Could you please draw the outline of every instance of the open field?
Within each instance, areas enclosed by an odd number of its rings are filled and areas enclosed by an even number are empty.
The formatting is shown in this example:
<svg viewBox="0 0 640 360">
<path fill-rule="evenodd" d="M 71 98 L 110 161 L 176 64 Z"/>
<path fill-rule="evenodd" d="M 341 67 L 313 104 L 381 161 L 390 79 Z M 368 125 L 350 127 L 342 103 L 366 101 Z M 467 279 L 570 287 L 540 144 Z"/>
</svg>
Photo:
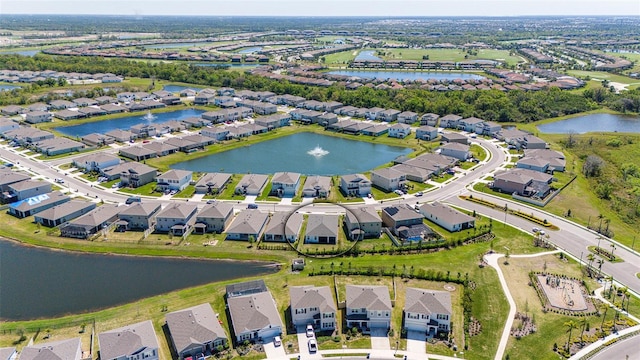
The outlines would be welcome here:
<svg viewBox="0 0 640 360">
<path fill-rule="evenodd" d="M 607 72 L 597 71 L 570 70 L 569 70 L 567 74 L 581 78 L 585 78 L 588 77 L 594 80 L 600 81 L 605 80 L 622 84 L 627 85 L 626 89 L 634 89 L 640 87 L 640 79 L 635 79 L 625 76 L 611 73 Z"/>
</svg>

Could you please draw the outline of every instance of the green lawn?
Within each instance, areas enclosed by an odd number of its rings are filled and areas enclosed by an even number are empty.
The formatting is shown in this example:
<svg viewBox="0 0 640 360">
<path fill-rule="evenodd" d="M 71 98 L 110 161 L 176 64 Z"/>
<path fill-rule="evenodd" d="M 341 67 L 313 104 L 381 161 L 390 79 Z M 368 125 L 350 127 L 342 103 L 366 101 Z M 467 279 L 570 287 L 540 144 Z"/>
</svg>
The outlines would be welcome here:
<svg viewBox="0 0 640 360">
<path fill-rule="evenodd" d="M 570 70 L 569 70 L 567 74 L 581 78 L 589 77 L 595 80 L 606 80 L 623 84 L 632 85 L 628 88 L 635 88 L 640 86 L 640 79 L 635 79 L 622 75 L 607 72 L 597 71 Z"/>
<path fill-rule="evenodd" d="M 480 59 L 505 61 L 508 65 L 514 65 L 520 62 L 525 62 L 518 54 L 510 55 L 509 50 L 479 49 L 477 55 L 470 55 L 461 49 L 411 49 L 403 48 L 397 49 L 385 48 L 376 50 L 384 52 L 383 59 L 423 60 L 423 56 L 428 56 L 428 60 L 433 61 L 453 61 L 455 62 Z M 375 56 L 380 56 L 377 52 Z"/>
<path fill-rule="evenodd" d="M 124 187 L 119 189 L 119 191 L 125 193 L 129 194 L 138 195 L 152 196 L 159 197 L 163 195 L 161 192 L 155 191 L 156 187 L 156 182 L 154 181 L 141 186 L 136 188 L 132 188 Z"/>
<path fill-rule="evenodd" d="M 196 190 L 194 185 L 188 185 L 186 188 L 181 191 L 177 193 L 172 197 L 176 198 L 190 198 L 194 195 Z"/>
<path fill-rule="evenodd" d="M 452 178 L 453 178 L 454 175 L 444 173 L 440 175 L 432 178 L 431 180 L 438 183 L 443 183 Z"/>
</svg>

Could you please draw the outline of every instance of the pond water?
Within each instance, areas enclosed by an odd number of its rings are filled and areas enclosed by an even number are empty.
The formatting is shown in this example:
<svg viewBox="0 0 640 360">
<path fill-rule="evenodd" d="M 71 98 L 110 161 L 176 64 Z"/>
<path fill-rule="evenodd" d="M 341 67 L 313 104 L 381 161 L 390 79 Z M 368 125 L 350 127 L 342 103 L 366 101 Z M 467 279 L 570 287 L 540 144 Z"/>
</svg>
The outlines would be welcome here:
<svg viewBox="0 0 640 360">
<path fill-rule="evenodd" d="M 165 85 L 164 87 L 163 85 L 163 90 L 173 93 L 179 93 L 184 90 L 189 89 L 195 90 L 198 91 L 203 88 L 199 87 L 191 86 L 170 85 Z"/>
<path fill-rule="evenodd" d="M 372 61 L 370 60 L 377 61 L 382 61 L 383 59 L 374 55 L 376 51 L 362 51 L 356 56 L 355 61 Z"/>
<path fill-rule="evenodd" d="M 147 49 L 152 49 L 156 50 L 161 49 L 185 48 L 187 48 L 201 46 L 206 45 L 206 43 L 171 43 L 169 44 L 156 44 L 143 46 Z"/>
<path fill-rule="evenodd" d="M 0 51 L 0 55 L 12 54 L 16 54 L 26 56 L 33 56 L 36 54 L 40 52 L 40 50 L 14 50 L 10 51 Z"/>
<path fill-rule="evenodd" d="M 452 80 L 456 79 L 471 80 L 477 80 L 484 79 L 484 77 L 480 75 L 470 73 L 450 72 L 434 72 L 412 71 L 382 71 L 374 70 L 376 71 L 354 70 L 337 70 L 328 72 L 330 74 L 334 74 L 352 76 L 371 79 L 375 78 L 380 79 L 411 80 L 429 80 L 433 79 L 438 80 Z"/>
<path fill-rule="evenodd" d="M 212 67 L 226 68 L 227 67 L 255 67 L 259 65 L 257 64 L 243 63 L 196 63 L 195 66 Z"/>
<path fill-rule="evenodd" d="M 66 314 L 86 312 L 127 303 L 140 299 L 198 285 L 244 277 L 256 276 L 274 272 L 275 268 L 263 262 L 248 262 L 215 260 L 191 260 L 172 258 L 120 256 L 76 253 L 24 246 L 4 240 L 0 240 L 0 282 L 2 286 L 0 293 L 0 319 L 19 320 L 61 316 Z"/>
<path fill-rule="evenodd" d="M 160 124 L 172 120 L 180 120 L 192 117 L 198 117 L 205 111 L 193 109 L 180 110 L 162 113 L 155 113 L 152 120 L 145 119 L 146 114 L 131 116 L 76 125 L 56 128 L 62 134 L 74 137 L 80 137 L 92 133 L 99 133 L 103 134 L 112 130 L 117 129 L 127 130 L 132 126 L 143 123 L 147 123 Z"/>
<path fill-rule="evenodd" d="M 9 85 L 0 85 L 0 91 L 5 91 L 14 89 L 19 88 L 20 88 L 19 86 Z"/>
<path fill-rule="evenodd" d="M 271 174 L 282 171 L 295 172 L 310 175 L 338 175 L 368 171 L 397 157 L 412 152 L 410 148 L 398 147 L 346 139 L 330 136 L 306 132 L 292 135 L 206 156 L 172 165 L 171 168 L 205 172 L 221 171 L 233 173 L 249 173 Z"/>
<path fill-rule="evenodd" d="M 537 127 L 541 133 L 569 133 L 573 132 L 577 133 L 600 132 L 621 132 L 640 133 L 640 116 L 627 116 L 615 114 L 608 114 L 591 114 L 539 125 Z"/>
<path fill-rule="evenodd" d="M 249 48 L 244 48 L 238 51 L 237 52 L 241 54 L 252 54 L 259 51 L 263 49 L 262 47 L 247 47 Z"/>
</svg>

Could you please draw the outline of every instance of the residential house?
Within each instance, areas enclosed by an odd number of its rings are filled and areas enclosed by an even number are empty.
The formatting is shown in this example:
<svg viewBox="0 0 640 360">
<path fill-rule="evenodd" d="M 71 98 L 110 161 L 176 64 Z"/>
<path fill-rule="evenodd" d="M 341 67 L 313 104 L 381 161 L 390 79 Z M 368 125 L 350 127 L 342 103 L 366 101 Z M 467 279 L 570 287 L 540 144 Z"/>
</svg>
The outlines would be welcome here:
<svg viewBox="0 0 640 360">
<path fill-rule="evenodd" d="M 115 139 L 116 141 L 121 142 L 129 142 L 133 140 L 137 139 L 137 135 L 127 130 L 115 129 L 106 133 L 105 134 L 105 135 Z"/>
<path fill-rule="evenodd" d="M 205 92 L 205 90 L 203 90 L 195 96 L 194 100 L 194 104 L 197 105 L 206 105 L 213 104 L 215 97 L 216 99 L 215 93 Z"/>
<path fill-rule="evenodd" d="M 337 123 L 338 121 L 337 115 L 333 113 L 329 113 L 327 112 L 317 117 L 315 121 L 312 121 L 326 127 L 327 126 Z"/>
<path fill-rule="evenodd" d="M 115 139 L 111 137 L 101 134 L 95 133 L 91 133 L 81 137 L 81 141 L 88 146 L 93 147 L 100 147 L 114 143 Z"/>
<path fill-rule="evenodd" d="M 268 180 L 268 176 L 260 174 L 247 174 L 239 181 L 235 189 L 235 194 L 252 195 L 260 195 L 263 188 L 266 184 Z"/>
<path fill-rule="evenodd" d="M 135 134 L 136 134 L 137 138 L 146 138 L 155 136 L 158 132 L 156 125 L 152 124 L 138 124 L 130 127 L 130 131 Z"/>
<path fill-rule="evenodd" d="M 449 156 L 457 159 L 462 161 L 466 161 L 470 156 L 469 145 L 457 143 L 450 142 L 445 144 L 440 147 L 440 154 L 445 156 Z"/>
<path fill-rule="evenodd" d="M 197 205 L 189 203 L 171 203 L 156 215 L 156 223 L 155 230 L 159 232 L 169 233 L 176 236 L 184 236 L 190 233 L 196 220 Z"/>
<path fill-rule="evenodd" d="M 426 203 L 419 207 L 419 211 L 426 219 L 431 221 L 451 232 L 455 232 L 475 227 L 475 218 L 452 208 L 439 202 L 434 202 L 432 203 Z"/>
<path fill-rule="evenodd" d="M 46 111 L 31 111 L 26 114 L 26 119 L 24 120 L 28 123 L 32 124 L 36 124 L 44 122 L 48 122 L 52 121 L 52 114 Z"/>
<path fill-rule="evenodd" d="M 376 120 L 378 120 L 386 122 L 392 122 L 397 120 L 398 116 L 401 112 L 398 110 L 392 109 L 388 109 L 378 113 L 376 117 Z"/>
<path fill-rule="evenodd" d="M 358 197 L 366 196 L 371 193 L 371 181 L 362 174 L 348 174 L 340 177 L 340 188 L 343 193 L 347 196 L 351 196 Z"/>
<path fill-rule="evenodd" d="M 551 191 L 549 184 L 552 182 L 553 176 L 545 173 L 527 169 L 519 169 L 511 169 L 501 172 L 495 174 L 493 184 L 493 188 L 504 193 L 515 194 L 522 196 L 527 196 L 540 198 L 544 198 Z"/>
<path fill-rule="evenodd" d="M 440 117 L 438 114 L 431 113 L 427 113 L 423 115 L 422 115 L 420 119 L 420 125 L 424 126 L 425 125 L 435 127 L 438 125 L 438 121 Z"/>
<path fill-rule="evenodd" d="M 75 106 L 78 106 L 73 102 L 65 100 L 53 100 L 49 102 L 50 108 L 56 110 L 60 110 L 77 107 Z"/>
<path fill-rule="evenodd" d="M 410 134 L 411 132 L 411 126 L 407 124 L 399 123 L 397 123 L 389 127 L 388 132 L 388 136 L 394 138 L 404 138 Z"/>
<path fill-rule="evenodd" d="M 40 212 L 34 216 L 34 221 L 39 224 L 49 227 L 55 227 L 74 219 L 89 212 L 96 208 L 96 204 L 91 202 L 72 200 Z"/>
<path fill-rule="evenodd" d="M 233 205 L 226 202 L 213 202 L 215 203 L 205 205 L 203 209 L 199 211 L 196 217 L 196 222 L 194 226 L 194 233 L 198 234 L 211 233 L 211 232 L 220 233 L 224 232 L 233 219 Z"/>
<path fill-rule="evenodd" d="M 86 239 L 102 230 L 106 229 L 117 221 L 118 213 L 124 208 L 121 208 L 116 205 L 104 204 L 88 213 L 77 218 L 67 223 L 60 227 L 61 236 L 73 238 Z"/>
<path fill-rule="evenodd" d="M 549 168 L 549 160 L 543 158 L 535 157 L 526 157 L 519 159 L 515 166 L 520 169 L 527 169 L 540 172 L 546 173 Z"/>
<path fill-rule="evenodd" d="M 368 207 L 361 207 L 347 210 L 344 219 L 344 223 L 351 239 L 352 240 L 361 240 L 367 238 L 379 238 L 381 235 L 382 221 L 380 216 L 374 208 Z"/>
<path fill-rule="evenodd" d="M 99 105 L 112 104 L 117 102 L 116 98 L 109 96 L 98 96 L 100 97 L 96 97 L 95 100 Z"/>
<path fill-rule="evenodd" d="M 385 124 L 376 124 L 374 125 L 361 130 L 361 133 L 364 135 L 377 137 L 389 132 L 389 128 L 390 127 Z"/>
<path fill-rule="evenodd" d="M 217 127 L 208 128 L 204 128 L 200 130 L 200 134 L 204 136 L 210 137 L 216 140 L 217 141 L 221 141 L 226 139 L 229 134 L 229 128 L 227 127 L 223 127 L 215 126 Z"/>
<path fill-rule="evenodd" d="M 50 208 L 61 204 L 70 200 L 71 198 L 57 191 L 46 194 L 38 195 L 27 199 L 15 202 L 9 205 L 8 213 L 19 218 L 24 218 L 33 215 Z"/>
<path fill-rule="evenodd" d="M 445 128 L 458 128 L 459 121 L 463 118 L 462 117 L 457 115 L 452 114 L 448 114 L 440 118 L 440 127 Z"/>
<path fill-rule="evenodd" d="M 398 114 L 397 115 L 397 120 L 399 123 L 412 124 L 416 122 L 417 122 L 418 114 L 414 112 L 409 111 L 405 111 Z"/>
<path fill-rule="evenodd" d="M 16 142 L 23 146 L 27 146 L 48 139 L 52 139 L 56 136 L 52 133 L 38 129 L 29 127 L 20 127 L 15 129 L 4 132 L 2 135 L 5 139 Z"/>
<path fill-rule="evenodd" d="M 324 111 L 333 112 L 335 113 L 335 110 L 342 107 L 343 105 L 342 103 L 335 101 L 329 101 L 323 103 L 324 107 Z"/>
<path fill-rule="evenodd" d="M 491 121 L 484 121 L 482 122 L 477 124 L 475 130 L 476 133 L 480 135 L 494 136 L 496 134 L 502 129 L 502 126 L 498 123 Z"/>
<path fill-rule="evenodd" d="M 120 174 L 121 186 L 124 187 L 129 187 L 136 188 L 144 185 L 151 182 L 156 178 L 157 174 L 157 170 L 154 168 L 144 164 L 135 162 L 128 162 L 122 169 Z"/>
<path fill-rule="evenodd" d="M 169 155 L 174 153 L 178 151 L 178 147 L 166 142 L 162 141 L 153 141 L 155 142 L 150 142 L 142 145 L 143 148 L 154 152 L 156 157 L 160 157 Z"/>
<path fill-rule="evenodd" d="M 49 105 L 39 102 L 28 105 L 27 110 L 29 112 L 45 112 L 49 111 Z"/>
<path fill-rule="evenodd" d="M 1 113 L 4 115 L 11 116 L 23 113 L 25 109 L 17 105 L 9 105 L 3 108 L 2 107 Z"/>
<path fill-rule="evenodd" d="M 331 177 L 315 175 L 307 177 L 303 186 L 303 197 L 316 197 L 325 198 L 329 196 L 332 181 Z"/>
<path fill-rule="evenodd" d="M 371 171 L 371 183 L 375 186 L 379 188 L 389 192 L 404 188 L 405 186 L 406 178 L 405 174 L 394 169 L 390 168 L 383 168 Z"/>
<path fill-rule="evenodd" d="M 438 133 L 437 128 L 427 125 L 423 125 L 416 129 L 416 138 L 422 140 L 429 141 L 433 140 L 438 137 Z"/>
<path fill-rule="evenodd" d="M 287 172 L 276 172 L 273 176 L 271 182 L 272 184 L 271 193 L 279 197 L 291 197 L 295 196 L 297 192 L 300 185 L 301 174 L 297 173 Z"/>
<path fill-rule="evenodd" d="M 265 285 L 263 280 L 258 280 L 247 282 L 228 285 L 226 292 L 227 303 L 232 327 L 236 342 L 239 344 L 247 340 L 251 342 L 255 342 L 259 341 L 268 342 L 274 337 L 282 334 L 283 325 L 275 301 Z"/>
<path fill-rule="evenodd" d="M 324 244 L 337 244 L 338 234 L 339 218 L 337 215 L 321 214 L 310 214 L 308 218 L 307 223 L 304 241 L 305 243 Z"/>
<path fill-rule="evenodd" d="M 4 134 L 6 132 L 17 129 L 21 126 L 16 122 L 10 119 L 6 118 L 0 118 L 0 134 Z"/>
<path fill-rule="evenodd" d="M 71 163 L 78 168 L 81 168 L 88 172 L 95 171 L 100 171 L 120 164 L 121 160 L 120 158 L 112 154 L 103 152 L 96 152 L 79 157 L 75 158 Z"/>
<path fill-rule="evenodd" d="M 73 103 L 75 104 L 75 107 L 84 107 L 97 105 L 98 103 L 96 100 L 84 97 L 80 97 L 82 98 L 73 99 Z"/>
<path fill-rule="evenodd" d="M 48 156 L 53 156 L 73 152 L 77 152 L 85 148 L 85 144 L 66 138 L 56 137 L 52 139 L 48 139 L 36 142 L 34 145 L 37 151 Z"/>
<path fill-rule="evenodd" d="M 467 132 L 473 133 L 476 132 L 476 127 L 478 126 L 482 126 L 485 120 L 474 117 L 470 117 L 468 118 L 460 119 L 458 122 L 457 127 L 459 130 L 463 130 Z"/>
<path fill-rule="evenodd" d="M 265 230 L 263 236 L 263 241 L 268 242 L 287 242 L 291 244 L 295 243 L 298 239 L 299 234 L 304 220 L 302 214 L 296 212 L 292 213 L 286 212 L 276 212 L 273 213 Z"/>
<path fill-rule="evenodd" d="M 224 108 L 231 107 L 236 107 L 236 102 L 235 102 L 233 97 L 227 96 L 218 96 L 214 98 L 214 105 Z"/>
<path fill-rule="evenodd" d="M 8 203 L 22 200 L 51 192 L 51 184 L 45 181 L 29 180 L 25 180 L 23 181 L 17 182 L 7 185 L 7 191 L 1 195 L 4 203 Z"/>
<path fill-rule="evenodd" d="M 6 168 L 0 168 L 0 193 L 9 192 L 9 185 L 19 182 L 31 179 L 31 177 L 22 172 L 14 171 L 10 169 Z"/>
<path fill-rule="evenodd" d="M 431 237 L 435 235 L 431 229 L 423 223 L 423 216 L 418 213 L 407 204 L 403 204 L 399 205 L 386 207 L 382 209 L 382 218 L 383 224 L 389 228 L 391 232 L 405 241 L 419 241 Z"/>
<path fill-rule="evenodd" d="M 275 114 L 277 111 L 277 106 L 274 104 L 259 101 L 249 100 L 241 100 L 235 102 L 239 106 L 243 106 L 252 109 L 255 114 L 262 115 L 266 115 Z"/>
<path fill-rule="evenodd" d="M 251 239 L 254 241 L 258 241 L 261 237 L 265 227 L 269 218 L 269 215 L 256 209 L 243 209 L 235 218 L 228 227 L 226 231 L 227 239 L 236 240 L 248 241 Z"/>
<path fill-rule="evenodd" d="M 20 353 L 20 360 L 43 360 L 47 359 L 80 360 L 82 359 L 82 351 L 81 340 L 78 336 L 77 338 L 46 342 L 41 342 L 36 344 L 25 346 Z"/>
<path fill-rule="evenodd" d="M 523 144 L 522 142 L 521 148 L 528 149 L 546 149 L 547 145 L 547 143 L 543 140 L 538 137 L 531 135 L 526 135 L 523 139 Z"/>
<path fill-rule="evenodd" d="M 435 337 L 441 333 L 448 333 L 451 329 L 452 308 L 451 303 L 451 297 L 449 292 L 407 287 L 406 291 L 404 313 L 404 328 L 408 331 L 415 331 L 430 337 Z"/>
<path fill-rule="evenodd" d="M 86 116 L 85 114 L 78 111 L 65 109 L 64 110 L 60 110 L 53 113 L 54 117 L 65 121 L 82 118 Z"/>
<path fill-rule="evenodd" d="M 547 167 L 544 172 L 549 171 L 553 172 L 557 171 L 564 172 L 566 168 L 566 159 L 563 153 L 559 151 L 552 150 L 546 149 L 525 149 L 524 152 L 524 156 L 517 164 L 517 168 L 527 168 L 520 166 L 520 162 L 527 159 L 542 159 L 548 163 Z"/>
<path fill-rule="evenodd" d="M 131 146 L 119 150 L 119 155 L 130 159 L 135 161 L 140 162 L 144 160 L 156 157 L 157 153 L 153 150 L 140 146 Z"/>
<path fill-rule="evenodd" d="M 170 338 L 179 360 L 183 360 L 188 358 L 193 359 L 199 354 L 211 353 L 217 351 L 218 346 L 225 346 L 228 342 L 228 338 L 209 302 L 166 314 L 166 320 L 167 328 L 170 334 Z"/>
<path fill-rule="evenodd" d="M 172 190 L 177 191 L 181 191 L 187 187 L 190 183 L 192 179 L 192 172 L 186 170 L 172 169 L 156 177 L 156 181 L 157 183 L 156 188 L 162 191 Z"/>
<path fill-rule="evenodd" d="M 100 106 L 100 109 L 104 110 L 107 114 L 111 114 L 122 113 L 128 110 L 124 107 L 118 104 L 105 104 Z"/>
<path fill-rule="evenodd" d="M 442 141 L 450 143 L 459 143 L 465 145 L 469 144 L 469 139 L 465 136 L 461 134 L 453 132 L 443 132 L 445 133 L 441 133 L 441 137 Z"/>
<path fill-rule="evenodd" d="M 392 305 L 388 288 L 384 286 L 356 285 L 346 285 L 346 299 L 345 303 L 346 307 L 345 313 L 346 317 L 347 328 L 351 328 L 355 327 L 359 329 L 364 333 L 369 333 L 374 329 L 388 330 L 390 326 L 392 309 Z"/>
<path fill-rule="evenodd" d="M 157 203 L 140 202 L 136 202 L 123 209 L 123 210 L 118 213 L 117 231 L 138 230 L 145 231 L 145 230 L 154 228 L 156 223 L 156 217 L 161 209 L 161 205 Z"/>
<path fill-rule="evenodd" d="M 100 360 L 155 360 L 159 359 L 159 344 L 152 322 L 148 320 L 142 322 L 103 332 L 98 334 L 98 341 L 100 352 Z"/>
<path fill-rule="evenodd" d="M 288 126 L 291 119 L 291 116 L 288 114 L 274 114 L 274 115 L 259 117 L 254 120 L 255 124 L 263 126 L 270 130 L 284 126 Z"/>
<path fill-rule="evenodd" d="M 406 179 L 407 180 L 421 183 L 426 181 L 430 178 L 434 171 L 429 170 L 419 167 L 409 165 L 401 164 L 397 164 L 390 168 L 395 170 L 404 174 Z"/>
<path fill-rule="evenodd" d="M 365 112 L 364 117 L 367 119 L 372 120 L 376 120 L 380 119 L 378 117 L 381 112 L 385 111 L 386 110 L 378 107 L 372 107 L 374 108 L 367 109 Z"/>
<path fill-rule="evenodd" d="M 325 286 L 316 287 L 316 286 L 307 285 L 305 286 L 295 286 L 289 287 L 291 319 L 294 326 L 301 327 L 308 325 L 313 325 L 315 331 L 332 331 L 336 329 L 337 319 L 337 308 L 333 296 L 329 287 Z"/>
<path fill-rule="evenodd" d="M 222 191 L 231 180 L 232 174 L 222 173 L 205 173 L 197 182 L 195 186 L 195 192 L 198 194 L 217 194 Z"/>
</svg>

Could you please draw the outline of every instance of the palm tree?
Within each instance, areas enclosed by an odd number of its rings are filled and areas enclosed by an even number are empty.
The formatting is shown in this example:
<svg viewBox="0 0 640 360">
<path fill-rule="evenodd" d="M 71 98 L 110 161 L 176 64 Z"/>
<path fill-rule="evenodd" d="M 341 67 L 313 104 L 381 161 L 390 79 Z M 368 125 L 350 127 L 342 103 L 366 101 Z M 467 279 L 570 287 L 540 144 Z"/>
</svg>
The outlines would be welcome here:
<svg viewBox="0 0 640 360">
<path fill-rule="evenodd" d="M 580 319 L 579 323 L 582 328 L 582 330 L 580 338 L 580 343 L 583 344 L 584 344 L 583 336 L 586 329 L 586 327 L 588 323 L 587 317 L 585 316 L 584 316 Z"/>
<path fill-rule="evenodd" d="M 568 353 L 569 349 L 569 348 L 571 340 L 572 331 L 578 327 L 578 325 L 575 321 L 571 320 L 569 321 L 564 323 L 564 325 L 567 329 L 567 331 L 569 335 L 567 342 L 566 349 Z"/>
<path fill-rule="evenodd" d="M 592 264 L 595 259 L 595 256 L 593 254 L 589 254 L 587 257 L 588 262 L 589 260 L 588 267 L 589 277 L 591 277 L 591 268 Z"/>
<path fill-rule="evenodd" d="M 606 317 L 609 307 L 609 305 L 605 303 L 603 303 L 600 305 L 600 309 L 603 310 L 604 310 L 603 318 L 601 323 L 601 327 L 600 328 L 604 337 L 604 330 L 603 328 Z"/>
<path fill-rule="evenodd" d="M 614 251 L 616 248 L 614 244 L 612 243 L 610 244 L 611 250 L 611 261 L 614 261 L 615 259 L 614 255 Z"/>
<path fill-rule="evenodd" d="M 601 272 L 602 266 L 604 262 L 604 260 L 600 258 L 600 259 L 597 260 L 599 270 L 598 275 L 598 279 L 601 275 Z"/>
</svg>

